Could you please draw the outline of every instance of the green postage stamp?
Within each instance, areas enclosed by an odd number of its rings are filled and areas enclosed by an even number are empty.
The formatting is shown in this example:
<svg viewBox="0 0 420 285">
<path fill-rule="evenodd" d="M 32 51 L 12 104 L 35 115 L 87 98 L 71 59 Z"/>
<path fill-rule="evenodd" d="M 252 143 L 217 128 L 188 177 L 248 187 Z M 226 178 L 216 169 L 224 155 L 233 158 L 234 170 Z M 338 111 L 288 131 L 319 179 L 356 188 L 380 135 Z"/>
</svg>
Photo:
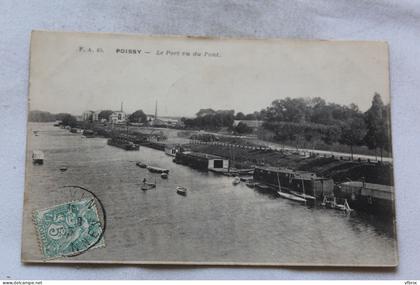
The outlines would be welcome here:
<svg viewBox="0 0 420 285">
<path fill-rule="evenodd" d="M 94 199 L 86 199 L 58 205 L 47 209 L 34 211 L 34 220 L 39 235 L 41 250 L 45 258 L 53 258 L 76 255 L 93 248 L 104 246 L 103 233 L 103 225 L 100 221 L 95 204 Z"/>
</svg>

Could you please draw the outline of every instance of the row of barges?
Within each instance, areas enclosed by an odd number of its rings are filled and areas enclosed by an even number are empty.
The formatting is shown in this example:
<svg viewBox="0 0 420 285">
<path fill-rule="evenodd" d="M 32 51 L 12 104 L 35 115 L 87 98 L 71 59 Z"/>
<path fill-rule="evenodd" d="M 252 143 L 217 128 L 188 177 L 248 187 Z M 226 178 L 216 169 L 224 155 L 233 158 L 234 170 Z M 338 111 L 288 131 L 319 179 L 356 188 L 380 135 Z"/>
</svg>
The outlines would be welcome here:
<svg viewBox="0 0 420 285">
<path fill-rule="evenodd" d="M 329 207 L 346 210 L 351 209 L 355 209 L 383 215 L 394 215 L 394 187 L 380 184 L 369 183 L 362 181 L 350 181 L 336 184 L 332 178 L 322 177 L 313 172 L 301 171 L 283 167 L 256 166 L 251 170 L 249 169 L 243 170 L 231 168 L 229 159 L 214 155 L 189 151 L 184 152 L 175 152 L 174 162 L 180 164 L 187 165 L 193 168 L 204 171 L 211 171 L 228 175 L 243 177 L 249 177 L 250 173 L 252 174 L 252 179 L 246 179 L 247 186 L 254 188 L 254 187 L 261 191 L 274 192 L 287 199 L 291 195 L 297 199 L 301 199 L 313 203 L 318 202 Z M 239 183 L 239 179 L 234 179 L 232 183 L 235 185 Z"/>
</svg>

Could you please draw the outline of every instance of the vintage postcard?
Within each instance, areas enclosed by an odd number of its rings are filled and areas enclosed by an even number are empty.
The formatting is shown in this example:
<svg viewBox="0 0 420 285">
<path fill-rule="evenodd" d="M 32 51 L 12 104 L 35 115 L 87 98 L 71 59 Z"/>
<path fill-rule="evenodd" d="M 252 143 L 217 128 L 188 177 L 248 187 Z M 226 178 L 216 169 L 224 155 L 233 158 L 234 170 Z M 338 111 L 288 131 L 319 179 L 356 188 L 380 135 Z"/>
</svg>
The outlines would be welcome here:
<svg viewBox="0 0 420 285">
<path fill-rule="evenodd" d="M 368 266 L 393 267 L 398 264 L 391 136 L 388 45 L 382 42 L 229 39 L 190 37 L 48 32 L 34 31 L 31 39 L 26 171 L 22 247 L 22 261 L 41 263 L 189 264 L 197 265 L 310 266 Z"/>
</svg>

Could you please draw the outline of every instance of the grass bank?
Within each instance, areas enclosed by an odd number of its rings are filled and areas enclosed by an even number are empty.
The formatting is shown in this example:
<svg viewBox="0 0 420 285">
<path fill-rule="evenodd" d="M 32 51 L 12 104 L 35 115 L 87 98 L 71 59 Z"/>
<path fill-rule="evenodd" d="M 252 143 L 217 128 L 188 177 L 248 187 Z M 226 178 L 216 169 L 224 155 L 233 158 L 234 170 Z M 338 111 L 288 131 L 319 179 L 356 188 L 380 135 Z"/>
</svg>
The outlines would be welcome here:
<svg viewBox="0 0 420 285">
<path fill-rule="evenodd" d="M 193 144 L 189 146 L 191 150 L 220 156 L 228 158 L 232 161 L 235 167 L 242 168 L 248 168 L 256 165 L 260 165 L 292 168 L 296 170 L 302 170 L 314 172 L 320 176 L 333 178 L 335 182 L 341 182 L 351 180 L 360 180 L 365 179 L 366 182 L 389 185 L 393 185 L 393 169 L 392 164 L 386 163 L 370 163 L 362 161 L 341 160 L 336 158 L 312 157 L 307 158 L 297 155 L 284 153 L 276 151 L 267 151 L 231 148 L 222 146 L 206 145 L 197 145 Z"/>
</svg>

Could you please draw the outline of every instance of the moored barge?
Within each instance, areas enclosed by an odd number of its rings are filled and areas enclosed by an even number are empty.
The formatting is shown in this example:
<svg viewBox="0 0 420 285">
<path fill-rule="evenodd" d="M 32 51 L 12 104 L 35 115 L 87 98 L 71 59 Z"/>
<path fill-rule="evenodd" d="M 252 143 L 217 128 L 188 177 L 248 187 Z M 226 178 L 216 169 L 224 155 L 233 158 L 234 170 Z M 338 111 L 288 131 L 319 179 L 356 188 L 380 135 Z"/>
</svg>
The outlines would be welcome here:
<svg viewBox="0 0 420 285">
<path fill-rule="evenodd" d="M 124 138 L 118 137 L 113 137 L 115 138 L 108 139 L 107 144 L 113 146 L 121 148 L 128 151 L 139 150 L 139 145 L 132 142 Z"/>
<path fill-rule="evenodd" d="M 229 169 L 229 160 L 225 158 L 218 156 L 204 153 L 187 151 L 188 152 L 177 152 L 175 157 L 174 162 L 181 164 L 187 165 L 193 168 L 206 171 L 208 170 L 218 172 L 227 172 Z"/>
<path fill-rule="evenodd" d="M 253 180 L 258 183 L 262 183 L 277 191 L 281 188 L 281 191 L 295 194 L 297 196 L 310 196 L 321 200 L 325 196 L 330 196 L 334 194 L 334 182 L 331 178 L 318 177 L 315 173 L 295 170 L 287 168 L 271 167 L 265 167 L 257 166 L 254 171 Z"/>
<path fill-rule="evenodd" d="M 347 199 L 348 203 L 352 209 L 360 210 L 371 213 L 378 213 L 386 216 L 394 214 L 394 201 L 395 199 L 393 186 L 371 183 L 367 183 L 363 181 L 348 181 L 350 182 L 345 182 L 338 185 L 335 190 L 335 196 L 339 198 Z"/>
<path fill-rule="evenodd" d="M 150 172 L 155 173 L 160 173 L 158 174 L 165 173 L 169 173 L 169 169 L 166 169 L 155 166 L 149 166 L 151 165 L 147 166 L 147 168 Z"/>
</svg>

